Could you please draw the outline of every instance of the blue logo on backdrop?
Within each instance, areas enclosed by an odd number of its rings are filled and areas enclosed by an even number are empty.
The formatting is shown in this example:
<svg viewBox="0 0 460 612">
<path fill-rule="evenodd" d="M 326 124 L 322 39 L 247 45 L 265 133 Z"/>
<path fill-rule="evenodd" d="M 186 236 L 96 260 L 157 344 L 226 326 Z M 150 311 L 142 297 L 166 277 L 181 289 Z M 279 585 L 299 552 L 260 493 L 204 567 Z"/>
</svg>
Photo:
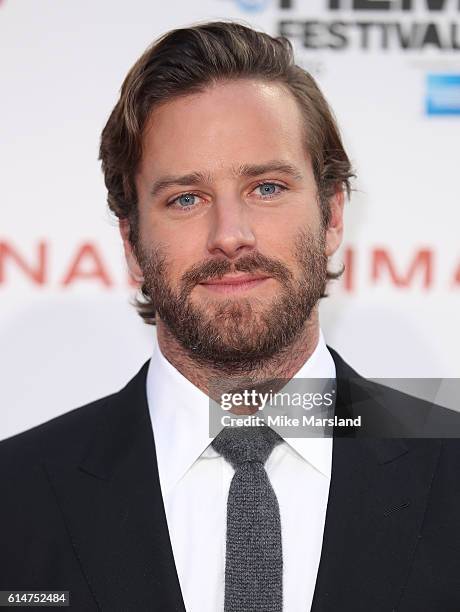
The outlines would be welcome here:
<svg viewBox="0 0 460 612">
<path fill-rule="evenodd" d="M 271 0 L 235 0 L 236 4 L 243 10 L 250 12 L 258 12 L 264 10 L 270 1 Z"/>
<path fill-rule="evenodd" d="M 426 114 L 431 116 L 448 115 L 460 115 L 460 74 L 428 74 L 427 79 L 426 110 Z"/>
</svg>

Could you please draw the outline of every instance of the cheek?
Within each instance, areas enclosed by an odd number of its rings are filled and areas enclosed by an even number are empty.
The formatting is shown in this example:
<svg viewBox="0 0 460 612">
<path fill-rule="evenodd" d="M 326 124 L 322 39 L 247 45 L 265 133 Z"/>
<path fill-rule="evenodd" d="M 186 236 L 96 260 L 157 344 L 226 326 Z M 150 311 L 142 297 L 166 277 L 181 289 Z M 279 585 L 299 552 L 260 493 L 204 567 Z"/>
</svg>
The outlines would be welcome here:
<svg viewBox="0 0 460 612">
<path fill-rule="evenodd" d="M 302 231 L 316 232 L 320 226 L 321 216 L 319 205 L 314 194 L 306 193 L 303 192 L 294 194 L 285 200 L 282 205 L 276 206 L 272 209 L 268 207 L 261 210 L 253 209 L 252 220 L 258 236 L 261 240 L 265 237 L 273 237 L 279 240 L 287 241 Z"/>
<path fill-rule="evenodd" d="M 193 227 L 186 223 L 165 222 L 152 212 L 150 214 L 144 213 L 141 224 L 141 237 L 142 243 L 146 249 L 150 251 L 159 248 L 166 258 L 168 262 L 168 276 L 173 279 L 178 277 L 192 265 L 204 257 L 204 247 L 206 241 L 201 230 L 195 226 Z"/>
<path fill-rule="evenodd" d="M 316 231 L 313 226 L 317 222 L 311 219 L 307 219 L 305 215 L 301 217 L 292 215 L 286 215 L 275 224 L 264 221 L 260 222 L 257 227 L 257 248 L 263 254 L 273 258 L 288 262 L 295 262 L 295 255 L 296 243 L 301 233 Z"/>
<path fill-rule="evenodd" d="M 176 287 L 179 283 L 181 278 L 185 272 L 189 271 L 192 267 L 201 262 L 206 258 L 206 254 L 199 236 L 194 236 L 189 232 L 185 234 L 180 232 L 176 232 L 167 237 L 162 241 L 164 252 L 168 262 L 168 275 L 171 283 Z"/>
</svg>

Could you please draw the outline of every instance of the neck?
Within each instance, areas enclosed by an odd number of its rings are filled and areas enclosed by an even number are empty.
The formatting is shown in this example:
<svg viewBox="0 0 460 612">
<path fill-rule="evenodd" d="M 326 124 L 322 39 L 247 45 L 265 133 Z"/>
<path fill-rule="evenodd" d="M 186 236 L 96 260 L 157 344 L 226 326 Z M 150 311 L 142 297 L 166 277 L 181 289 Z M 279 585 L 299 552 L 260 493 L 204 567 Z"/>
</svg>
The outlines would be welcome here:
<svg viewBox="0 0 460 612">
<path fill-rule="evenodd" d="M 172 334 L 168 328 L 161 320 L 157 318 L 157 338 L 160 349 L 165 358 L 184 376 L 204 393 L 210 395 L 210 388 L 214 388 L 224 375 L 227 382 L 238 384 L 244 377 L 249 378 L 254 382 L 259 382 L 269 379 L 291 379 L 310 357 L 318 344 L 319 336 L 319 323 L 317 306 L 298 335 L 291 343 L 278 353 L 245 372 L 236 364 L 234 366 L 230 365 L 224 369 L 199 361 L 191 356 L 188 352 Z"/>
</svg>

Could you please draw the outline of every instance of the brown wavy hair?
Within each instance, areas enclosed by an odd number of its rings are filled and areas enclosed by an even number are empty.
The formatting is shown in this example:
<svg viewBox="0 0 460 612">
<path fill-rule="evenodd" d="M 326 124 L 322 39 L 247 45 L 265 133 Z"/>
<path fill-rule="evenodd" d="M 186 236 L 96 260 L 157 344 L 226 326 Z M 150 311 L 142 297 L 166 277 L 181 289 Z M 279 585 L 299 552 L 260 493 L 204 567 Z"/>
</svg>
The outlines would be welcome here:
<svg viewBox="0 0 460 612">
<path fill-rule="evenodd" d="M 304 121 L 304 136 L 305 146 L 310 155 L 314 174 L 317 185 L 323 225 L 327 228 L 330 218 L 329 199 L 340 189 L 351 195 L 350 179 L 354 176 L 350 161 L 345 151 L 333 113 L 312 76 L 295 63 L 292 45 L 285 37 L 273 37 L 236 22 L 217 21 L 171 30 L 152 43 L 129 71 L 122 85 L 120 96 L 102 132 L 99 156 L 108 193 L 108 206 L 118 219 L 127 219 L 129 223 L 129 238 L 135 253 L 138 242 L 139 224 L 137 198 L 134 178 L 141 158 L 143 130 L 151 112 L 160 103 L 193 93 L 203 92 L 207 87 L 220 81 L 247 78 L 280 83 L 290 91 L 299 105 Z M 154 323 L 155 311 L 145 286 L 141 290 L 141 299 L 136 301 L 137 310 L 147 323 Z M 328 272 L 328 279 L 338 278 L 344 269 L 337 273 Z"/>
</svg>

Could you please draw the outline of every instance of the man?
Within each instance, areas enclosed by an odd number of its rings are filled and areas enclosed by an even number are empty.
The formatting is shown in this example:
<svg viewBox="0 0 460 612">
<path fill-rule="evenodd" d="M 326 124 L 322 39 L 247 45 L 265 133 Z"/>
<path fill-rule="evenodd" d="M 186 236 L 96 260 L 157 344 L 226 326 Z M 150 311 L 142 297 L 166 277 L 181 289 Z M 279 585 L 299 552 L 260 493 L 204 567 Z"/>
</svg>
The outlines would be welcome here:
<svg viewBox="0 0 460 612">
<path fill-rule="evenodd" d="M 138 311 L 148 323 L 157 323 L 153 356 L 124 389 L 0 444 L 2 494 L 0 572 L 1 590 L 68 590 L 75 610 L 285 611 L 446 612 L 460 610 L 459 448 L 455 440 L 397 438 L 413 422 L 436 424 L 439 414 L 427 404 L 363 381 L 325 342 L 319 327 L 318 304 L 333 273 L 327 271 L 328 260 L 341 244 L 344 206 L 352 171 L 329 107 L 310 75 L 294 64 L 289 43 L 236 24 L 216 22 L 170 32 L 148 49 L 127 75 L 118 101 L 102 133 L 101 154 L 110 208 L 117 215 L 129 269 L 143 287 Z M 337 381 L 336 415 L 366 417 L 368 435 L 334 428 L 334 438 L 281 438 L 268 427 L 242 429 L 240 438 L 224 428 L 214 440 L 209 435 L 209 398 L 215 385 L 238 388 L 248 376 L 255 386 L 271 379 L 332 379 Z"/>
</svg>

